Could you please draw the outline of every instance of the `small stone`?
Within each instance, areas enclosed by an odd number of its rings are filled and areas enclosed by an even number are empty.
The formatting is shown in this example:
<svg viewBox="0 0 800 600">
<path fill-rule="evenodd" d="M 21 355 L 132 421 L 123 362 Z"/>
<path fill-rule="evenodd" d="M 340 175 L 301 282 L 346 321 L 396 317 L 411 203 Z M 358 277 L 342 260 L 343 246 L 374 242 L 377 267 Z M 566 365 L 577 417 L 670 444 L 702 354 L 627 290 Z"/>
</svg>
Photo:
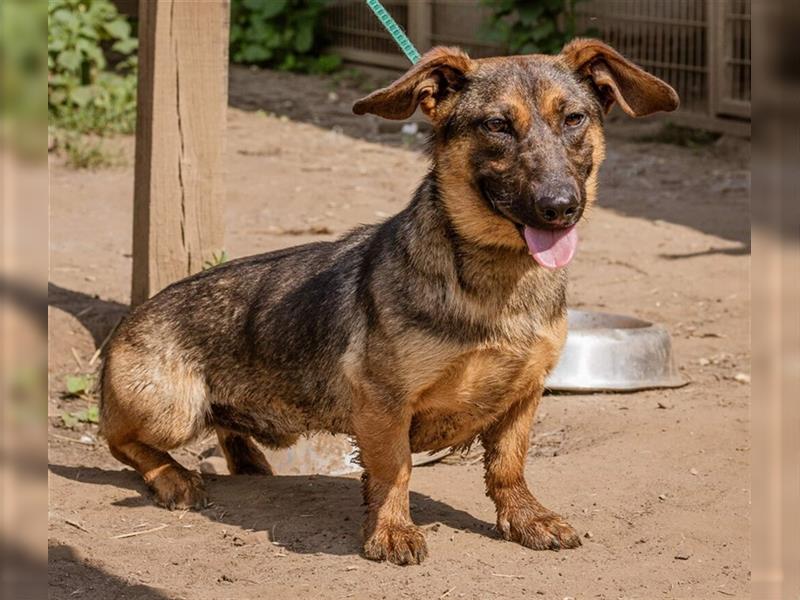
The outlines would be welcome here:
<svg viewBox="0 0 800 600">
<path fill-rule="evenodd" d="M 657 404 L 657 408 L 660 409 L 667 409 L 671 408 L 671 406 L 663 402 L 658 402 Z"/>
<path fill-rule="evenodd" d="M 414 122 L 402 124 L 401 132 L 406 135 L 415 135 L 419 130 L 418 124 Z"/>
<path fill-rule="evenodd" d="M 593 538 L 593 535 L 591 531 L 587 531 L 584 535 L 584 538 L 589 539 Z"/>
<path fill-rule="evenodd" d="M 239 547 L 243 546 L 247 543 L 240 537 L 236 535 L 233 539 L 233 545 Z"/>
<path fill-rule="evenodd" d="M 701 366 L 707 366 L 712 363 L 711 362 L 708 358 L 701 358 L 698 360 L 698 364 Z"/>
<path fill-rule="evenodd" d="M 674 556 L 675 561 L 676 560 L 688 560 L 692 557 L 691 553 L 687 552 L 680 552 Z"/>
<path fill-rule="evenodd" d="M 667 495 L 665 494 L 660 494 L 658 497 L 659 500 L 662 501 L 666 501 L 667 499 Z"/>
<path fill-rule="evenodd" d="M 696 476 L 699 474 L 698 470 L 695 468 L 691 468 L 689 471 L 691 475 Z"/>
<path fill-rule="evenodd" d="M 228 474 L 227 464 L 224 458 L 215 456 L 211 456 L 206 458 L 199 463 L 199 469 L 201 473 L 210 474 Z"/>
<path fill-rule="evenodd" d="M 745 373 L 737 373 L 734 377 L 733 379 L 738 382 L 744 384 L 749 384 L 751 381 L 751 376 Z"/>
<path fill-rule="evenodd" d="M 96 442 L 95 438 L 92 435 L 88 434 L 84 434 L 80 437 L 79 442 L 86 445 L 94 445 Z"/>
</svg>

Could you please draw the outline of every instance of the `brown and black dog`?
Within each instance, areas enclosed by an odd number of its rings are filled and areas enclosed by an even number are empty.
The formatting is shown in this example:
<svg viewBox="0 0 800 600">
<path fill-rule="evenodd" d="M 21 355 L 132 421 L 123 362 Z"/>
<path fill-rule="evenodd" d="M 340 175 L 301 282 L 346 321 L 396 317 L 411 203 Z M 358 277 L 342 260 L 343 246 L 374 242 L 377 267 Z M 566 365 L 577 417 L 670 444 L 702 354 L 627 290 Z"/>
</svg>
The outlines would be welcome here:
<svg viewBox="0 0 800 600">
<path fill-rule="evenodd" d="M 102 372 L 102 430 L 115 457 L 138 470 L 159 502 L 168 507 L 195 507 L 206 502 L 201 476 L 182 467 L 167 453 L 214 427 L 232 473 L 271 474 L 271 468 L 253 440 L 273 448 L 288 448 L 302 435 L 321 430 L 352 435 L 359 447 L 367 515 L 363 529 L 365 557 L 402 564 L 419 563 L 427 554 L 425 538 L 409 517 L 410 453 L 465 446 L 478 438 L 484 446 L 486 491 L 497 506 L 497 527 L 504 537 L 538 550 L 580 546 L 578 534 L 560 516 L 540 505 L 525 483 L 524 468 L 531 425 L 547 375 L 556 363 L 566 335 L 565 270 L 577 247 L 576 224 L 595 198 L 598 170 L 604 156 L 603 117 L 615 101 L 631 117 L 676 109 L 679 99 L 671 87 L 631 63 L 607 45 L 594 40 L 576 40 L 556 56 L 531 55 L 473 60 L 457 49 L 434 48 L 400 79 L 356 103 L 353 111 L 395 119 L 407 118 L 419 107 L 432 122 L 431 168 L 407 208 L 381 224 L 361 227 L 334 242 L 315 243 L 233 261 L 175 283 L 133 311 L 109 341 Z"/>
</svg>

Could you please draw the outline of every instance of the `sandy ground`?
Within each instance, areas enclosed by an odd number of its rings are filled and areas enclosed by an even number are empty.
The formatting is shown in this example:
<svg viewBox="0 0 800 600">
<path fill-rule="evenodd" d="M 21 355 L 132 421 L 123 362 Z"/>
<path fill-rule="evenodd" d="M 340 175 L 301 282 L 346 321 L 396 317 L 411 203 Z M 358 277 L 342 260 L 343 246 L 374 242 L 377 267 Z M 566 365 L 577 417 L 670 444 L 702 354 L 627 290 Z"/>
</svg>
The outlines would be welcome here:
<svg viewBox="0 0 800 600">
<path fill-rule="evenodd" d="M 65 376 L 90 371 L 89 360 L 130 301 L 132 165 L 90 172 L 69 170 L 58 155 L 51 155 L 50 414 L 50 585 L 52 598 L 188 599 L 253 598 L 747 598 L 749 589 L 749 333 L 748 146 L 725 138 L 713 146 L 692 149 L 633 140 L 639 130 L 612 124 L 598 207 L 582 227 L 579 254 L 571 266 L 570 305 L 623 313 L 662 323 L 671 331 L 679 368 L 691 383 L 682 389 L 617 395 L 551 395 L 542 403 L 525 472 L 533 490 L 545 504 L 563 514 L 585 537 L 582 549 L 539 553 L 500 539 L 494 531 L 493 504 L 484 496 L 481 465 L 472 456 L 415 469 L 411 484 L 413 517 L 427 528 L 430 557 L 422 566 L 402 568 L 360 559 L 358 530 L 363 510 L 356 476 L 205 477 L 214 506 L 201 512 L 170 512 L 153 506 L 139 477 L 112 458 L 90 424 L 65 429 L 59 415 L 85 407 L 87 400 L 64 398 Z M 349 115 L 348 104 L 360 92 L 322 80 L 233 69 L 227 152 L 227 253 L 234 257 L 335 236 L 358 223 L 376 221 L 401 209 L 426 168 L 418 139 L 371 119 L 359 121 Z M 195 467 L 209 440 L 175 454 L 186 466 Z M 117 141 L 130 158 L 131 139 Z"/>
</svg>

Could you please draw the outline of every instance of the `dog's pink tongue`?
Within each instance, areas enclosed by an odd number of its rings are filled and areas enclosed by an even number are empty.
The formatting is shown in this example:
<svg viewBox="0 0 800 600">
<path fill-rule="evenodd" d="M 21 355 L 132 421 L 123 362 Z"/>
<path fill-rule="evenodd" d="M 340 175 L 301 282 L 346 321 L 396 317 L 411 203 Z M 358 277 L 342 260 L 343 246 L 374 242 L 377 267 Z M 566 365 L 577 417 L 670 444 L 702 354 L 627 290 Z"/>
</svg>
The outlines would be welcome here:
<svg viewBox="0 0 800 600">
<path fill-rule="evenodd" d="M 566 266 L 572 259 L 576 251 L 578 242 L 578 235 L 575 226 L 557 231 L 536 229 L 525 225 L 524 232 L 524 237 L 532 257 L 543 267 L 553 269 Z"/>
</svg>

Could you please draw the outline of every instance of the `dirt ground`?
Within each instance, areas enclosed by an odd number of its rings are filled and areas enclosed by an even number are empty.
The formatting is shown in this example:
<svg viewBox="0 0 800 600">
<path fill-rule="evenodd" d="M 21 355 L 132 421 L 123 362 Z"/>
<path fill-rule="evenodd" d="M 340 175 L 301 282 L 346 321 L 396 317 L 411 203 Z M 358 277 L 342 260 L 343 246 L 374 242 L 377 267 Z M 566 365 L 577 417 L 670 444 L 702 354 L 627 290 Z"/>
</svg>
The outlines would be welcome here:
<svg viewBox="0 0 800 600">
<path fill-rule="evenodd" d="M 64 397 L 66 375 L 91 371 L 90 359 L 128 305 L 131 258 L 132 139 L 118 140 L 129 165 L 90 172 L 69 170 L 57 153 L 51 154 L 50 386 L 49 394 L 50 586 L 52 598 L 186 599 L 259 598 L 645 598 L 749 598 L 749 300 L 748 143 L 724 138 L 708 146 L 690 148 L 635 140 L 654 129 L 611 123 L 599 204 L 582 227 L 578 256 L 571 266 L 569 305 L 627 314 L 662 323 L 671 331 L 678 365 L 690 384 L 683 388 L 618 395 L 549 395 L 541 403 L 526 471 L 531 487 L 544 504 L 563 514 L 585 536 L 580 550 L 536 553 L 497 537 L 492 503 L 484 496 L 481 465 L 473 455 L 415 469 L 411 482 L 413 518 L 426 527 L 430 557 L 422 566 L 401 568 L 360 558 L 358 530 L 363 510 L 357 476 L 205 476 L 213 506 L 201 512 L 170 512 L 153 506 L 140 479 L 110 456 L 91 423 L 65 428 L 60 415 L 85 408 L 88 399 Z M 426 168 L 418 136 L 401 133 L 398 126 L 350 116 L 349 104 L 361 91 L 329 80 L 233 69 L 227 145 L 226 252 L 233 258 L 338 235 L 356 224 L 383 219 L 403 207 Z M 206 439 L 175 455 L 191 468 L 212 441 Z"/>
</svg>

